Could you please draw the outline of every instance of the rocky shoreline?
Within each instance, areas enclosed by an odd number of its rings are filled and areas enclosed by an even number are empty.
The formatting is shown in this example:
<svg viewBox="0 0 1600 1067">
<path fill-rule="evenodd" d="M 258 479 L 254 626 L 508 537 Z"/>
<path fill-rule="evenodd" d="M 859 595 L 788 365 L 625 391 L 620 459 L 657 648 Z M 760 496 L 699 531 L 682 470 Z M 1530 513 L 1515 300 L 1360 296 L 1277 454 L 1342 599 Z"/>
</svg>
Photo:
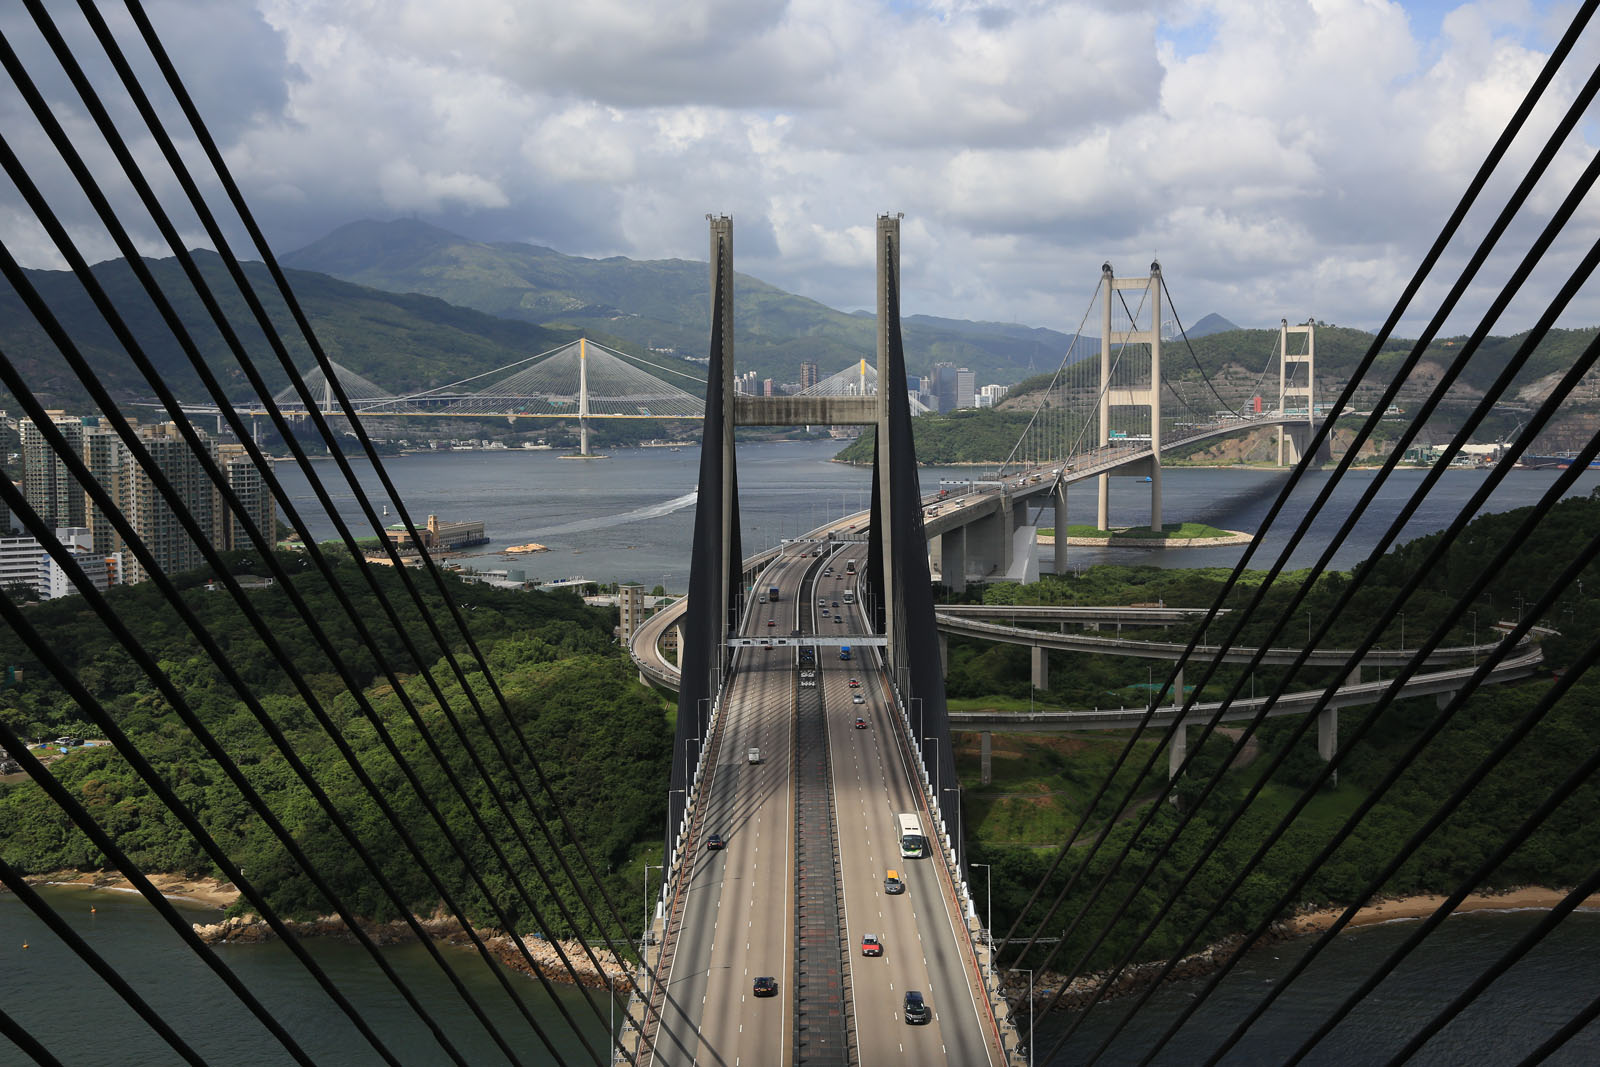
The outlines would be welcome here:
<svg viewBox="0 0 1600 1067">
<path fill-rule="evenodd" d="M 552 981 L 572 985 L 574 973 L 580 986 L 603 989 L 608 984 L 615 991 L 628 991 L 631 967 L 610 950 L 596 947 L 592 950 L 602 969 L 596 970 L 576 940 L 551 941 L 531 934 L 520 939 L 528 957 L 518 949 L 518 940 L 497 930 L 475 927 L 473 931 L 496 960 L 519 973 L 531 974 L 535 971 Z M 194 924 L 195 933 L 208 944 L 257 944 L 277 939 L 271 927 L 256 915 L 249 914 L 210 924 Z M 437 916 L 417 920 L 434 942 L 465 948 L 470 947 L 471 939 L 462 925 L 454 918 Z M 290 921 L 286 924 L 300 937 L 326 937 L 353 943 L 355 936 L 342 920 L 331 916 L 309 921 Z M 362 931 L 379 946 L 415 942 L 416 935 L 407 923 L 399 920 L 382 923 L 362 923 Z M 555 945 L 559 944 L 573 965 L 571 974 L 561 960 Z"/>
<path fill-rule="evenodd" d="M 1116 977 L 1099 999 L 1105 1001 L 1142 992 L 1158 981 L 1173 982 L 1209 976 L 1227 963 L 1243 944 L 1244 936 L 1236 933 L 1180 960 L 1168 975 L 1161 979 L 1162 961 L 1128 966 Z M 1477 912 L 1501 912 L 1551 909 L 1566 896 L 1566 891 L 1537 887 L 1520 887 L 1502 892 L 1477 894 L 1467 898 L 1451 913 L 1451 917 Z M 1441 895 L 1419 895 L 1406 897 L 1380 898 L 1359 910 L 1345 929 L 1398 921 L 1414 921 L 1427 917 L 1445 900 Z M 1250 946 L 1250 952 L 1326 930 L 1345 912 L 1341 907 L 1309 909 L 1293 917 L 1273 923 L 1265 935 Z M 1063 1012 L 1087 1009 L 1112 972 L 1105 971 L 1081 976 L 1068 983 L 1057 1007 Z M 1052 1000 L 1066 978 L 1060 973 L 1042 972 L 1035 977 L 1034 994 L 1036 1006 Z M 1026 1004 L 1027 985 L 1007 984 L 1008 997 Z M 1600 893 L 1578 906 L 1585 910 L 1600 910 Z"/>
</svg>

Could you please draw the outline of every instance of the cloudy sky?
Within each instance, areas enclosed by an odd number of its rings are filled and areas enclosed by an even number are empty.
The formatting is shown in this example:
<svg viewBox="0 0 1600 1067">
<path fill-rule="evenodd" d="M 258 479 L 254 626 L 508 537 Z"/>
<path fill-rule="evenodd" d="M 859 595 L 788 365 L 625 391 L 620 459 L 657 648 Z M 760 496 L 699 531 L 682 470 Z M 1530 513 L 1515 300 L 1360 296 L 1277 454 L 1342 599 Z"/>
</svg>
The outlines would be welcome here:
<svg viewBox="0 0 1600 1067">
<path fill-rule="evenodd" d="M 705 258 L 705 213 L 732 214 L 739 269 L 842 309 L 871 304 L 873 216 L 903 211 L 905 311 L 1076 329 L 1105 260 L 1132 276 L 1159 256 L 1180 315 L 1188 322 L 1214 310 L 1245 326 L 1313 316 L 1343 325 L 1377 327 L 1569 21 L 1576 4 L 1554 0 L 1111 0 L 1077 3 L 1019 0 L 313 0 L 149 0 L 147 7 L 278 251 L 293 250 L 354 219 L 414 216 L 477 239 L 531 242 L 586 256 Z M 1478 311 L 1600 144 L 1600 122 L 1591 110 L 1468 303 Z M 0 25 L 68 127 L 83 133 L 83 111 L 27 18 L 10 5 Z M 1511 159 L 1525 166 L 1600 57 L 1600 26 L 1589 31 Z M 0 182 L 0 239 L 32 266 L 60 265 L 8 183 Z M 1592 197 L 1533 283 L 1549 292 L 1600 231 L 1600 201 Z M 0 94 L 2 131 L 38 176 L 54 173 L 36 127 L 10 92 Z M 59 206 L 92 254 L 115 254 L 76 201 L 61 191 Z M 74 4 L 51 5 L 80 56 L 92 51 Z M 1498 333 L 1528 326 L 1545 301 L 1521 300 L 1502 318 Z M 1600 323 L 1600 296 L 1591 285 L 1564 323 Z M 121 4 L 105 4 L 106 15 L 136 53 Z M 1491 215 L 1480 210 L 1469 228 L 1475 242 Z M 1502 198 L 1523 168 L 1490 188 Z"/>
</svg>

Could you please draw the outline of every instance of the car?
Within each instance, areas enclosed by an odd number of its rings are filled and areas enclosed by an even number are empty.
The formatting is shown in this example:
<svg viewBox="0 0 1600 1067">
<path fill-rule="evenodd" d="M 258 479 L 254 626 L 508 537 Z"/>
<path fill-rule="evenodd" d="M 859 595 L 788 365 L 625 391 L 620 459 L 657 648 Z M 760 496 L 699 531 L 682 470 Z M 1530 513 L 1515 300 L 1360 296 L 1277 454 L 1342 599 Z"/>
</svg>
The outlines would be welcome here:
<svg viewBox="0 0 1600 1067">
<path fill-rule="evenodd" d="M 864 956 L 879 957 L 883 955 L 883 946 L 875 934 L 867 933 L 863 935 L 861 946 L 861 954 Z"/>
<path fill-rule="evenodd" d="M 832 608 L 836 609 L 840 607 L 840 602 L 836 600 L 831 603 Z"/>
<path fill-rule="evenodd" d="M 849 686 L 852 688 L 860 688 L 860 683 L 858 678 L 853 677 L 849 679 Z"/>
<path fill-rule="evenodd" d="M 868 729 L 868 721 L 863 717 L 857 715 L 854 725 L 856 729 Z"/>
<path fill-rule="evenodd" d="M 831 566 L 824 569 L 824 576 L 831 576 L 833 573 Z"/>
<path fill-rule="evenodd" d="M 901 879 L 897 870 L 888 869 L 884 881 L 884 887 L 886 894 L 897 895 L 905 892 L 905 884 Z"/>
<path fill-rule="evenodd" d="M 766 594 L 761 594 L 758 598 L 758 603 L 762 604 L 766 604 L 768 602 L 768 598 Z"/>
<path fill-rule="evenodd" d="M 725 841 L 721 835 L 716 833 L 713 833 L 708 836 L 706 844 L 707 849 L 713 851 L 725 849 Z"/>
<path fill-rule="evenodd" d="M 931 1021 L 931 1013 L 920 991 L 909 990 L 904 994 L 903 1015 L 906 1023 L 910 1025 L 918 1025 L 925 1024 Z"/>
<path fill-rule="evenodd" d="M 864 696 L 858 692 L 852 695 L 852 702 L 855 704 L 864 704 L 865 702 Z"/>
<path fill-rule="evenodd" d="M 768 619 L 766 625 L 769 627 L 774 627 L 776 624 L 776 620 Z"/>
<path fill-rule="evenodd" d="M 778 990 L 776 978 L 768 975 L 754 978 L 753 987 L 753 995 L 757 997 L 771 997 L 777 995 Z"/>
<path fill-rule="evenodd" d="M 817 601 L 819 606 L 825 606 L 827 603 L 827 598 L 823 597 L 819 597 Z"/>
<path fill-rule="evenodd" d="M 822 608 L 820 612 L 820 617 L 825 618 L 830 618 L 829 609 Z"/>
</svg>

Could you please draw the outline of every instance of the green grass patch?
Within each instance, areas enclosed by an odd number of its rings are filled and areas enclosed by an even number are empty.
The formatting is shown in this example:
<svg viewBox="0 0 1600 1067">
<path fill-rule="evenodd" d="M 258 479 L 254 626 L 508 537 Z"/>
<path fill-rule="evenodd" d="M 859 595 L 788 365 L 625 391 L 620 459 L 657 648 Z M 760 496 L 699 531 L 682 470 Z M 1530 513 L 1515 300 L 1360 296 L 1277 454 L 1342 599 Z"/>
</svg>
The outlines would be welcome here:
<svg viewBox="0 0 1600 1067">
<path fill-rule="evenodd" d="M 957 773 L 963 787 L 965 833 L 982 845 L 1010 847 L 1058 846 L 1083 818 L 1093 797 L 1127 743 L 1124 733 L 1049 735 L 993 734 L 991 753 L 992 783 L 981 785 L 980 735 L 966 732 L 955 734 Z M 1099 814 L 1087 823 L 1090 832 L 1102 825 L 1111 803 L 1125 793 L 1135 774 L 1156 747 L 1154 741 L 1141 741 L 1116 777 Z M 1153 795 L 1165 781 L 1164 774 L 1153 774 L 1140 786 L 1140 796 Z M 991 700 L 984 705 L 992 709 L 1004 702 Z"/>
<path fill-rule="evenodd" d="M 1067 536 L 1085 538 L 1108 538 L 1114 540 L 1206 539 L 1232 537 L 1234 532 L 1217 528 L 1203 523 L 1186 522 L 1174 524 L 1166 524 L 1159 533 L 1145 527 L 1136 527 L 1105 530 L 1088 524 L 1072 524 L 1067 527 Z M 1055 528 L 1043 528 L 1038 532 L 1054 536 Z"/>
</svg>

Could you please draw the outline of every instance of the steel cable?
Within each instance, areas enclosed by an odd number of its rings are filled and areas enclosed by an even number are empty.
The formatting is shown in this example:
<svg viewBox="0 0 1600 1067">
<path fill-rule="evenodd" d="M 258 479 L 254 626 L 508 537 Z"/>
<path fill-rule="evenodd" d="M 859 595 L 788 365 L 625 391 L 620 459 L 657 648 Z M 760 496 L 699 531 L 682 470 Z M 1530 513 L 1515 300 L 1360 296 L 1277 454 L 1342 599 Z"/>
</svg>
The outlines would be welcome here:
<svg viewBox="0 0 1600 1067">
<path fill-rule="evenodd" d="M 33 888 L 18 870 L 0 857 L 0 881 L 97 975 L 122 999 L 124 1003 L 182 1058 L 197 1067 L 205 1067 L 205 1061 L 130 984 L 119 972 L 90 946 Z"/>
<path fill-rule="evenodd" d="M 181 323 L 177 322 L 176 317 L 171 312 L 158 288 L 154 286 L 147 273 L 142 276 L 152 297 L 167 314 L 168 321 L 181 341 L 187 342 L 192 356 L 194 351 L 192 346 L 192 342 L 188 342 L 187 335 L 183 330 Z M 104 204 L 103 198 L 94 187 L 91 180 L 85 184 L 85 189 L 96 202 L 102 211 L 109 227 L 126 241 L 125 235 L 120 235 L 120 228 L 116 223 L 114 215 L 109 213 L 109 205 Z M 158 392 L 162 392 L 164 397 L 169 402 L 169 409 L 175 409 L 175 402 L 163 392 L 165 386 L 161 383 L 161 379 L 150 370 L 147 363 L 142 363 L 141 365 L 152 384 Z M 237 502 L 232 500 L 231 490 L 227 485 L 225 479 L 221 479 L 213 469 L 212 475 L 223 495 L 231 501 L 237 508 Z M 43 204 L 41 200 L 35 200 L 34 204 L 35 208 L 40 214 L 41 220 L 49 224 L 55 222 L 50 216 L 48 206 Z M 139 351 L 137 345 L 132 342 L 131 335 L 127 335 L 123 329 L 123 341 L 137 361 L 143 356 Z M 257 545 L 262 548 L 265 561 L 271 566 L 276 566 L 276 561 L 273 557 L 269 546 L 263 546 L 257 534 Z M 108 306 L 108 302 L 104 300 L 104 294 L 99 292 L 97 285 L 90 276 L 90 291 L 98 295 L 104 311 Z M 81 169 L 81 163 L 70 150 L 70 146 L 57 142 L 62 145 L 64 156 L 69 158 L 69 162 L 75 162 Z M 137 273 L 141 271 L 144 265 L 136 255 L 130 254 L 129 261 Z M 311 613 L 301 605 L 302 614 L 311 624 L 314 631 L 321 633 L 316 627 L 315 619 L 311 617 Z M 27 184 L 25 175 L 20 174 L 20 168 L 13 168 L 14 179 L 25 185 Z M 277 572 L 293 595 L 293 587 L 287 576 L 279 568 Z M 375 656 L 382 660 L 381 653 L 368 636 L 368 642 Z M 115 410 L 109 404 L 109 399 L 101 398 L 102 407 L 108 410 Z M 191 535 L 196 537 L 197 543 L 203 544 L 205 539 L 203 534 L 197 535 L 191 530 Z M 360 686 L 356 686 L 346 673 L 345 675 L 346 683 L 358 691 Z M 338 589 L 338 584 L 332 580 L 332 575 L 325 572 L 331 587 Z M 70 260 L 74 255 L 69 250 L 71 245 L 67 245 L 62 248 L 68 255 Z M 506 989 L 507 993 L 520 1003 L 520 998 L 517 998 L 508 985 Z M 266 632 L 263 626 L 258 623 L 257 628 L 265 638 Z M 31 84 L 23 83 L 22 87 L 27 91 L 31 91 Z M 470 924 L 462 915 L 461 922 L 470 929 Z M 359 625 L 359 616 L 352 608 L 351 613 L 357 620 Z M 324 642 L 325 651 L 331 652 L 331 646 Z M 309 695 L 309 690 L 304 688 L 301 682 L 303 695 Z M 181 419 L 182 415 L 181 410 L 176 412 L 175 418 Z M 443 826 L 441 821 L 441 828 L 445 830 L 446 834 L 449 834 L 448 828 Z M 174 510 L 181 511 L 182 507 L 181 502 Z M 269 648 L 273 646 L 269 636 L 267 640 Z M 458 845 L 458 852 L 465 860 L 465 853 L 460 851 Z M 565 1016 L 564 1006 L 557 1004 Z M 82 265 L 80 259 L 80 268 L 86 271 L 86 265 Z M 56 226 L 58 233 L 58 241 L 61 240 L 61 234 Z M 195 442 L 191 439 L 191 447 L 196 447 Z M 476 812 L 469 803 L 469 810 Z M 369 715 L 375 716 L 375 712 L 369 711 Z M 58 127 L 51 132 L 60 132 Z M 337 667 L 338 662 L 336 657 L 334 661 Z M 596 1009 L 597 1019 L 599 1016 L 598 1009 Z M 569 1025 L 573 1021 L 568 1017 Z M 443 962 L 440 958 L 440 965 L 443 966 Z M 552 996 L 554 990 L 549 990 Z M 359 692 L 357 692 L 358 699 L 360 699 Z M 531 967 L 532 962 L 530 958 L 529 962 Z M 542 981 L 544 975 L 540 974 Z M 25 79 L 25 73 L 21 76 Z M 383 727 L 379 726 L 380 732 Z M 577 1027 L 573 1024 L 576 1032 Z M 524 947 L 524 955 L 526 951 Z"/>
<path fill-rule="evenodd" d="M 1544 249 L 1558 234 L 1563 223 L 1576 209 L 1588 187 L 1600 172 L 1592 167 L 1589 173 L 1577 184 L 1565 203 L 1532 249 L 1524 259 L 1513 279 L 1502 292 L 1496 303 L 1487 314 L 1466 347 L 1461 352 L 1448 373 L 1440 380 L 1428 402 L 1413 422 L 1408 432 L 1414 432 L 1425 423 L 1434 403 L 1443 396 L 1453 382 L 1456 375 L 1475 351 L 1505 303 L 1508 303 L 1515 288 L 1532 271 Z M 1468 439 L 1471 431 L 1491 410 L 1494 399 L 1510 387 L 1512 375 L 1521 362 L 1526 360 L 1532 349 L 1532 339 L 1541 335 L 1542 329 L 1536 329 L 1529 339 L 1520 348 L 1517 358 L 1507 367 L 1479 405 L 1472 419 L 1460 431 L 1452 445 L 1421 487 L 1413 494 L 1412 501 L 1391 526 L 1388 532 L 1374 550 L 1374 556 L 1382 553 L 1385 549 L 1399 534 L 1404 524 L 1456 450 Z M 1325 567 L 1335 547 L 1342 542 L 1352 528 L 1357 517 L 1364 512 L 1382 482 L 1392 470 L 1404 448 L 1405 436 L 1393 450 L 1379 477 L 1371 483 L 1359 504 L 1347 516 L 1344 526 L 1332 540 L 1324 555 L 1311 570 L 1292 601 L 1284 610 L 1278 622 L 1252 660 L 1248 670 L 1252 670 L 1259 665 L 1265 646 L 1281 632 L 1288 618 L 1294 614 L 1310 585 Z M 1271 703 L 1281 695 L 1295 673 L 1300 669 L 1309 653 L 1309 646 L 1299 656 L 1266 704 L 1240 737 L 1235 740 L 1232 754 L 1237 755 L 1243 747 L 1267 713 Z M 1146 867 L 1144 876 L 1139 880 L 1141 885 L 1178 837 L 1217 782 L 1213 778 L 1194 802 L 1194 806 L 1184 816 Z M 1237 818 L 1242 817 L 1250 798 L 1247 798 L 1236 810 L 1198 862 L 1202 864 Z M 1346 588 L 1338 606 L 1326 614 L 1328 621 L 1355 596 L 1362 579 L 1358 579 Z M 1583 276 L 1581 273 L 1565 287 L 1563 299 L 1568 298 L 1581 282 Z M 1220 711 L 1207 725 L 1196 748 L 1207 738 L 1220 716 Z M 1465 510 L 1469 517 L 1474 507 L 1484 498 L 1486 487 L 1474 495 L 1474 503 Z M 1228 703 L 1237 697 L 1243 684 L 1241 679 L 1234 687 L 1223 703 Z M 1543 409 L 1543 418 L 1547 420 L 1556 408 L 1548 400 Z M 1132 847 L 1138 836 L 1137 832 L 1129 845 L 1118 858 L 1117 866 Z M 1547 329 L 1553 312 L 1547 312 L 1539 327 Z M 1167 906 L 1171 905 L 1184 885 L 1179 885 L 1167 902 Z M 1296 733 L 1297 738 L 1308 727 L 1309 719 L 1306 719 Z M 1154 927 L 1154 922 L 1145 929 L 1145 936 L 1149 935 Z M 1288 749 L 1286 745 L 1284 750 L 1279 754 L 1279 761 L 1286 756 Z M 1092 903 L 1092 898 L 1080 913 L 1080 917 Z M 1179 771 L 1180 775 L 1189 762 L 1185 760 Z M 1101 882 L 1102 888 L 1110 878 L 1109 874 Z M 1268 775 L 1263 775 L 1257 786 L 1263 783 Z M 1572 379 L 1569 371 L 1569 381 L 1575 384 L 1576 379 Z M 1140 832 L 1146 824 L 1147 820 L 1141 823 Z M 1498 479 L 1494 479 L 1488 484 L 1492 486 Z M 1324 623 L 1323 632 L 1327 630 L 1327 622 Z M 1255 796 L 1255 790 L 1251 791 L 1250 797 Z M 1182 884 L 1187 884 L 1187 875 Z M 1169 781 L 1168 792 L 1172 788 Z M 1230 761 L 1225 759 L 1224 766 Z M 1190 877 L 1196 872 L 1191 870 Z M 1559 301 L 1554 306 L 1561 306 Z M 1111 924 L 1107 923 L 1107 931 Z"/>
<path fill-rule="evenodd" d="M 243 293 L 256 312 L 263 329 L 268 335 L 282 359 L 287 360 L 287 356 L 271 327 L 270 320 L 265 316 L 231 254 L 227 249 L 226 243 L 193 183 L 184 170 L 181 162 L 171 148 L 170 140 L 159 127 L 159 124 L 138 86 L 137 81 L 127 68 L 125 62 L 117 51 L 114 41 L 94 13 L 91 6 L 86 6 L 86 11 L 112 57 L 123 77 L 131 95 L 135 98 L 152 129 L 168 152 L 169 160 L 184 186 L 190 194 L 191 201 L 201 215 L 219 250 L 234 273 Z M 466 739 L 460 725 L 450 710 L 449 703 L 438 689 L 420 654 L 411 645 L 405 634 L 404 626 L 393 612 L 381 588 L 373 582 L 369 570 L 363 568 L 374 591 L 413 657 L 418 662 L 420 671 L 429 684 L 457 733 L 477 761 L 476 751 Z M 588 913 L 591 920 L 598 928 L 604 926 L 575 874 L 567 864 L 560 845 L 555 839 L 544 819 L 543 814 L 528 795 L 520 775 L 513 772 L 513 779 L 525 798 L 535 818 L 550 844 L 552 849 L 575 891 Z M 537 855 L 522 836 L 520 826 L 507 814 L 510 824 L 529 851 L 530 857 L 551 890 L 552 895 L 568 924 L 577 935 L 579 942 L 598 972 L 603 972 L 603 967 L 594 956 L 592 948 L 582 936 L 581 927 L 567 910 L 562 894 L 555 888 Z M 482 708 L 477 704 L 476 695 L 458 664 L 454 664 L 456 675 L 465 693 L 472 704 L 487 734 L 509 767 L 513 766 L 510 762 L 509 757 L 484 716 Z M 347 542 L 351 547 L 352 553 L 357 553 L 353 538 L 344 527 L 336 511 L 325 497 L 321 497 Z M 220 395 L 220 391 L 212 384 L 202 364 L 192 358 L 197 370 L 207 382 L 219 404 L 223 407 L 227 406 L 226 398 Z M 315 488 L 318 484 L 314 471 L 310 470 L 304 456 L 296 450 L 297 457 L 308 473 L 308 479 Z M 414 588 L 410 586 L 408 581 L 408 587 L 423 613 L 423 617 L 431 623 L 431 616 Z M 572 967 L 563 948 L 556 943 L 555 950 L 571 974 Z M 227 326 L 225 319 L 220 317 L 220 313 L 213 311 L 220 329 L 231 338 L 231 332 Z M 549 790 L 546 782 L 547 790 L 561 817 L 566 818 L 561 808 L 559 797 Z M 293 434 L 279 422 L 280 429 L 293 449 L 295 445 Z M 363 501 L 367 511 L 371 514 L 370 504 L 366 504 L 358 482 L 352 481 L 352 488 Z M 447 658 L 451 658 L 449 646 L 435 629 L 435 634 L 445 652 Z M 585 997 L 598 1020 L 604 1018 L 586 992 Z M 180 244 L 174 241 L 172 246 L 180 259 L 188 260 Z M 248 441 L 248 436 L 243 432 L 241 424 L 235 421 L 232 424 L 242 440 Z M 403 701 L 408 699 L 403 689 L 391 675 L 391 679 Z M 496 687 L 485 663 L 482 668 L 492 687 Z M 623 925 L 612 904 L 612 920 L 621 926 Z M 317 555 L 314 545 L 314 540 L 307 535 L 306 539 L 311 548 L 313 556 Z M 253 376 L 252 381 L 257 383 L 258 392 L 264 396 L 266 391 Z M 253 368 L 241 357 L 242 362 L 248 374 L 253 372 Z M 628 981 L 637 990 L 637 984 L 632 974 L 628 974 Z M 425 736 L 431 736 L 424 726 L 419 725 Z M 529 898 L 531 909 L 537 914 L 538 910 Z M 291 363 L 286 365 L 291 374 L 295 373 Z M 487 775 L 487 771 L 479 764 L 480 773 Z M 383 532 L 381 524 L 377 524 L 377 529 L 381 536 Z M 510 868 L 513 879 L 517 881 L 514 868 Z M 351 615 L 356 618 L 359 626 L 359 618 L 351 608 Z M 540 923 L 542 928 L 548 928 L 541 918 Z M 524 748 L 531 755 L 531 750 L 524 743 Z M 264 474 L 270 477 L 270 470 L 264 470 Z M 336 582 L 332 588 L 339 592 Z M 158 208 L 152 205 L 152 211 L 157 212 Z M 470 643 L 470 633 L 466 633 L 467 637 Z M 513 719 L 513 728 L 518 729 Z M 500 802 L 504 811 L 503 798 Z M 575 842 L 577 835 L 571 835 Z M 523 890 L 525 898 L 528 894 Z"/>
<path fill-rule="evenodd" d="M 353 413 L 335 377 L 329 386 L 350 419 L 357 438 L 399 514 L 455 625 L 465 641 L 542 788 L 548 796 L 573 849 L 619 930 L 628 928 L 549 781 L 526 736 L 513 716 L 496 680 L 449 591 L 425 547 L 373 445 Z M 239 218 L 250 235 L 300 331 L 325 374 L 329 362 L 291 288 L 184 85 L 138 0 L 126 0 L 127 8 Z M 423 616 L 426 624 L 445 651 L 445 657 L 459 677 L 465 676 L 434 622 L 431 612 Z M 358 485 L 342 450 L 334 449 L 333 458 L 351 485 Z M 391 544 L 388 551 L 412 597 L 420 599 L 407 570 L 399 565 Z M 574 885 L 579 884 L 563 849 L 555 850 L 555 858 Z M 370 523 L 381 532 L 382 524 L 358 488 L 358 499 Z M 298 377 L 285 351 L 276 342 L 273 349 L 292 377 Z M 329 429 L 313 403 L 309 415 L 325 435 Z M 170 142 L 159 129 L 156 136 L 170 152 Z M 470 686 L 467 695 L 476 700 Z"/>
<path fill-rule="evenodd" d="M 1490 176 L 1527 120 L 1540 96 L 1568 55 L 1600 0 L 1586 0 L 1475 174 L 1355 370 L 1332 410 L 1342 410 L 1382 349 L 1404 311 L 1452 239 Z M 1198 644 L 1195 638 L 1130 737 L 1046 873 L 1011 926 L 997 953 L 1008 947 L 1048 882 L 1052 878 L 1143 734 L 1158 702 Z M 1331 432 L 1331 420 L 1315 427 L 1308 447 L 1270 507 L 1260 527 L 1264 531 L 1273 524 L 1309 467 L 1309 457 L 1316 453 Z M 1198 633 L 1208 627 L 1248 566 L 1262 540 L 1259 535 L 1248 546 L 1230 574 Z M 1329 485 L 1347 468 L 1357 446 L 1376 427 L 1380 406 L 1361 431 Z M 1286 559 L 1304 532 L 1304 523 L 1279 558 Z M 1039 925 L 1018 958 L 1031 948 L 1048 919 Z M 1330 490 L 1326 488 L 1310 514 L 1320 510 Z M 1417 361 L 1415 353 L 1402 370 L 1402 374 Z M 1223 648 L 1219 647 L 1216 662 L 1220 662 Z M 1170 741 L 1170 729 L 1164 739 Z"/>
</svg>

